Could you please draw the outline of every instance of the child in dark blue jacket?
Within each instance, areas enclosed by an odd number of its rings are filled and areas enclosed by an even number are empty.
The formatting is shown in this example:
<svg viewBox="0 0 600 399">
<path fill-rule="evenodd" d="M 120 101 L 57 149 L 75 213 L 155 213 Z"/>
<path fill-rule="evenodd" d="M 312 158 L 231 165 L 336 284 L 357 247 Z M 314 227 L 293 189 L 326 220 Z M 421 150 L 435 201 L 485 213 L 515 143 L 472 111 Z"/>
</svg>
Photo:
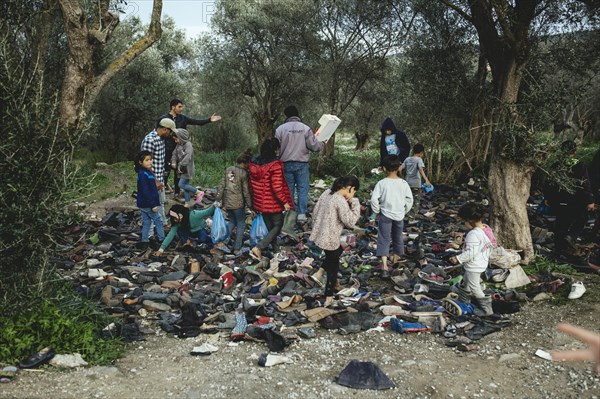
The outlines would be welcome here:
<svg viewBox="0 0 600 399">
<path fill-rule="evenodd" d="M 380 150 L 380 166 L 382 166 L 383 160 L 387 155 L 395 155 L 399 157 L 401 164 L 408 157 L 411 148 L 409 140 L 405 132 L 400 129 L 397 129 L 392 119 L 387 117 L 382 123 L 381 127 Z"/>
<path fill-rule="evenodd" d="M 145 250 L 148 246 L 149 240 L 149 235 L 152 224 L 154 224 L 157 237 L 162 242 L 165 237 L 162 218 L 158 212 L 160 204 L 159 195 L 154 174 L 152 170 L 152 157 L 150 151 L 140 151 L 135 158 L 135 169 L 138 174 L 137 183 L 137 205 L 140 210 L 142 218 L 142 235 L 139 247 Z"/>
</svg>

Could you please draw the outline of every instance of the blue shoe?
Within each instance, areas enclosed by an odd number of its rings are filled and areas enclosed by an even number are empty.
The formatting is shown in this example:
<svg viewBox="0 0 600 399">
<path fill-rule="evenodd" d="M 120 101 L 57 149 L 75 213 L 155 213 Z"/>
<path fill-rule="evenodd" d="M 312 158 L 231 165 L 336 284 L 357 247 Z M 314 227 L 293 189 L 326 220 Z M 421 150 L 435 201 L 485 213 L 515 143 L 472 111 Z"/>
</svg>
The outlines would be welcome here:
<svg viewBox="0 0 600 399">
<path fill-rule="evenodd" d="M 472 304 L 464 303 L 452 298 L 442 298 L 442 304 L 445 310 L 449 313 L 455 316 L 459 316 L 473 314 L 474 308 Z"/>
<path fill-rule="evenodd" d="M 212 247 L 227 254 L 231 254 L 231 251 L 226 245 L 222 243 L 219 243 L 217 244 Z"/>
</svg>

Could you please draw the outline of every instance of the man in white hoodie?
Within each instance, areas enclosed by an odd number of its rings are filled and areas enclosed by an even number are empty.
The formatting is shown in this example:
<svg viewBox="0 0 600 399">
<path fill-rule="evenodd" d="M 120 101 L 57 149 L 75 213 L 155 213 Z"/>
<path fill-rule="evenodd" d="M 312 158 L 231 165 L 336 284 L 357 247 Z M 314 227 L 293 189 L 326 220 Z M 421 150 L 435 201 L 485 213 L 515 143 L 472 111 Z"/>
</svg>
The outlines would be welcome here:
<svg viewBox="0 0 600 399">
<path fill-rule="evenodd" d="M 302 122 L 299 116 L 299 112 L 295 106 L 291 105 L 284 110 L 286 121 L 276 129 L 275 137 L 281 142 L 280 159 L 284 164 L 284 174 L 294 201 L 294 206 L 298 213 L 298 222 L 305 222 L 307 219 L 306 215 L 307 211 L 308 197 L 310 180 L 309 175 L 309 165 L 310 151 L 314 152 L 322 150 L 324 144 L 316 139 L 316 137 L 311 128 Z"/>
</svg>

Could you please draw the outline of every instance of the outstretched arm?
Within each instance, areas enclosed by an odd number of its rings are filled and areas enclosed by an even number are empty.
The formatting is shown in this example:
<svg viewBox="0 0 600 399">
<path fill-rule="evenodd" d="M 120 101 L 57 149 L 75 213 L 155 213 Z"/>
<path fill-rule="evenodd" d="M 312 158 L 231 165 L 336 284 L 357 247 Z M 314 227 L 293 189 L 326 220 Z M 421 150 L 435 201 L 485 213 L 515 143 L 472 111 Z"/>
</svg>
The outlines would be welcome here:
<svg viewBox="0 0 600 399">
<path fill-rule="evenodd" d="M 552 351 L 551 356 L 554 361 L 593 361 L 595 364 L 595 369 L 596 373 L 600 374 L 600 335 L 596 333 L 568 324 L 562 323 L 557 325 L 557 330 L 574 337 L 588 345 L 587 349 L 576 350 L 572 351 Z"/>
</svg>

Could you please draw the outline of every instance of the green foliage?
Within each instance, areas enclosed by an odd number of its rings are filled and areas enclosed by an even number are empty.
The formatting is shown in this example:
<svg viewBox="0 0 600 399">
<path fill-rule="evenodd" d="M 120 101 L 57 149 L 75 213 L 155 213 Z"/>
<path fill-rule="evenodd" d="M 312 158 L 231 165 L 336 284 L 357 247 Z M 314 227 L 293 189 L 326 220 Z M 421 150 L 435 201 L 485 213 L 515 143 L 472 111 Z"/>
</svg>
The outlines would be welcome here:
<svg viewBox="0 0 600 399">
<path fill-rule="evenodd" d="M 217 187 L 223 176 L 226 168 L 234 164 L 237 157 L 242 151 L 231 150 L 233 151 L 221 152 L 216 152 L 204 153 L 200 155 L 196 154 L 195 159 L 195 163 L 197 171 L 195 179 L 192 182 L 192 184 L 204 187 Z"/>
<path fill-rule="evenodd" d="M 92 364 L 105 364 L 110 363 L 117 359 L 125 347 L 120 339 L 104 339 L 101 335 L 101 330 L 113 321 L 96 303 L 78 297 L 70 286 L 64 283 L 54 284 L 53 295 L 48 294 L 41 297 L 23 297 L 19 307 L 15 308 L 3 309 L 3 313 L 0 317 L 0 363 L 13 363 L 28 356 L 46 346 L 52 346 L 59 353 L 80 353 L 85 360 Z"/>
<path fill-rule="evenodd" d="M 370 171 L 378 166 L 379 162 L 379 151 L 355 151 L 351 149 L 343 149 L 337 148 L 335 156 L 329 159 L 324 160 L 319 158 L 317 154 L 312 155 L 310 161 L 310 168 L 312 175 L 321 178 L 325 178 L 329 176 L 337 177 L 352 174 L 357 176 L 361 180 L 370 175 Z"/>
<path fill-rule="evenodd" d="M 43 97 L 44 87 L 6 60 L 10 53 L 7 42 L 0 38 L 0 104 L 0 113 L 4 134 L 0 144 L 0 183 L 2 187 L 0 191 L 0 260 L 2 272 L 0 276 L 0 290 L 4 300 L 9 300 L 14 291 L 30 291 L 38 288 L 49 275 L 48 256 L 55 244 L 54 232 L 71 217 L 65 213 L 66 199 L 71 186 L 75 166 L 69 162 L 78 135 L 75 131 L 68 137 L 57 121 L 57 96 Z"/>
<path fill-rule="evenodd" d="M 543 256 L 536 256 L 529 264 L 521 266 L 526 274 L 530 275 L 535 274 L 541 274 L 547 271 L 564 274 L 573 274 L 577 271 L 571 266 L 567 264 L 557 263 Z"/>
<path fill-rule="evenodd" d="M 173 19 L 165 18 L 163 22 L 163 35 L 156 45 L 145 51 L 107 84 L 94 104 L 93 111 L 96 116 L 94 121 L 97 128 L 88 136 L 83 144 L 94 154 L 99 154 L 98 161 L 111 163 L 133 158 L 137 152 L 144 136 L 154 129 L 158 118 L 169 111 L 169 102 L 174 98 L 180 98 L 186 105 L 190 105 L 185 97 L 188 85 L 184 80 L 183 70 L 195 58 L 192 44 L 186 40 L 182 32 L 176 28 Z M 145 28 L 138 19 L 131 19 L 120 25 L 104 52 L 103 61 L 111 60 L 131 45 Z M 190 117 L 202 118 L 191 111 Z"/>
<path fill-rule="evenodd" d="M 45 96 L 43 85 L 8 60 L 11 51 L 6 41 L 0 38 L 0 119 L 5 132 L 0 144 L 0 205 L 3 209 L 0 213 L 0 291 L 1 295 L 0 320 L 0 362 L 12 363 L 50 344 L 63 353 L 79 352 L 91 362 L 105 363 L 114 360 L 120 352 L 119 344 L 115 342 L 108 343 L 100 339 L 100 325 L 106 323 L 106 317 L 92 304 L 77 298 L 71 288 L 53 282 L 56 277 L 51 262 L 52 252 L 61 239 L 59 232 L 73 217 L 65 212 L 69 199 L 81 194 L 88 185 L 89 178 L 77 164 L 69 162 L 81 131 L 66 132 L 59 123 L 57 115 L 57 95 Z"/>
</svg>

